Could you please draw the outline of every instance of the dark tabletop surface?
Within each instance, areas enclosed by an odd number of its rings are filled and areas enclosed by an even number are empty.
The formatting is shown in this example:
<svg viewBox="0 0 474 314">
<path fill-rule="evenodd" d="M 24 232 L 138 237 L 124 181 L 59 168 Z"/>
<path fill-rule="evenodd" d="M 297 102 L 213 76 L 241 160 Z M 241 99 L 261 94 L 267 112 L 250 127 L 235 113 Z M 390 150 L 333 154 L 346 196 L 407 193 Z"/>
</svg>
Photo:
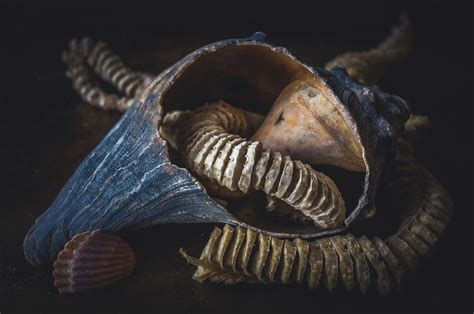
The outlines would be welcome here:
<svg viewBox="0 0 474 314">
<path fill-rule="evenodd" d="M 472 136 L 472 7 L 433 1 L 416 7 L 408 2 L 393 2 L 385 5 L 378 2 L 336 3 L 308 8 L 303 4 L 287 3 L 284 7 L 246 6 L 201 8 L 178 5 L 149 9 L 131 4 L 110 9 L 95 5 L 91 8 L 69 6 L 40 8 L 19 4 L 0 7 L 1 60 L 2 66 L 0 97 L 1 118 L 2 204 L 0 212 L 0 314 L 20 311 L 40 313 L 61 312 L 135 312 L 142 309 L 159 313 L 163 311 L 190 312 L 202 311 L 243 312 L 292 312 L 299 313 L 329 311 L 472 311 Z M 286 47 L 303 61 L 321 67 L 331 56 L 349 49 L 363 49 L 373 46 L 384 37 L 403 11 L 407 11 L 413 21 L 416 37 L 412 55 L 391 70 L 379 84 L 385 90 L 409 99 L 415 113 L 427 115 L 434 121 L 430 135 L 418 146 L 417 156 L 448 190 L 455 203 L 455 214 L 448 231 L 432 259 L 425 262 L 414 280 L 410 281 L 404 295 L 378 296 L 373 291 L 364 296 L 357 292 L 347 293 L 339 290 L 331 295 L 323 289 L 313 292 L 299 286 L 251 285 L 224 286 L 210 283 L 199 284 L 191 280 L 193 269 L 177 253 L 181 246 L 196 255 L 202 249 L 213 225 L 164 225 L 137 232 L 128 238 L 137 254 L 136 272 L 115 286 L 79 295 L 59 296 L 52 284 L 51 268 L 32 267 L 24 258 L 22 248 L 23 237 L 36 218 L 47 208 L 76 167 L 121 116 L 116 112 L 104 112 L 83 104 L 64 75 L 65 68 L 59 57 L 69 38 L 85 35 L 104 40 L 132 67 L 157 73 L 198 47 L 219 39 L 246 36 L 258 30 L 266 32 L 269 41 Z"/>
</svg>

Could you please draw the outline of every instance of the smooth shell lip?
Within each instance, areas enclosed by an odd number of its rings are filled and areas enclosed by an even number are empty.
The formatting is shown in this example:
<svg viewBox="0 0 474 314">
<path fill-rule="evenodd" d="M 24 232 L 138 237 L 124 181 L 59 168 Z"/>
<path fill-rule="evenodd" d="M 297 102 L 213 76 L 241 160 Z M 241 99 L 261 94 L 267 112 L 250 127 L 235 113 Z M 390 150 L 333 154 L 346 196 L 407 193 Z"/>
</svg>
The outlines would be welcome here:
<svg viewBox="0 0 474 314">
<path fill-rule="evenodd" d="M 75 293 L 105 286 L 112 284 L 130 275 L 133 271 L 135 264 L 135 256 L 130 246 L 126 242 L 116 235 L 99 230 L 81 233 L 73 237 L 65 246 L 63 250 L 59 253 L 54 265 L 53 278 L 54 276 L 54 285 L 58 290 L 60 294 L 69 293 Z"/>
</svg>

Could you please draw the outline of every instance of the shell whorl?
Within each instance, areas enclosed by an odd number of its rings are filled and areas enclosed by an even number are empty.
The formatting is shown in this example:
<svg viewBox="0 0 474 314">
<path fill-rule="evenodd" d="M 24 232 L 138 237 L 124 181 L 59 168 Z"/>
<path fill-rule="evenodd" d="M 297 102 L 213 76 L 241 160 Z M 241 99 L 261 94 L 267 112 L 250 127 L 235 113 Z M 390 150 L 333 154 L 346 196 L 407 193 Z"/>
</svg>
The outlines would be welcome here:
<svg viewBox="0 0 474 314">
<path fill-rule="evenodd" d="M 240 282 L 283 283 L 293 282 L 300 283 L 306 282 L 311 289 L 317 287 L 321 280 L 330 291 L 335 289 L 339 281 L 346 290 L 358 289 L 365 293 L 372 284 L 382 294 L 386 294 L 393 289 L 400 290 L 406 275 L 417 270 L 422 259 L 429 256 L 439 239 L 444 233 L 451 217 L 453 204 L 445 191 L 429 172 L 413 160 L 401 160 L 397 167 L 396 177 L 392 183 L 393 189 L 399 190 L 398 204 L 405 215 L 402 223 L 396 233 L 383 240 L 377 237 L 370 239 L 364 235 L 358 238 L 350 234 L 328 237 L 310 242 L 299 239 L 292 241 L 269 236 L 247 229 L 225 225 L 223 229 L 215 228 L 199 259 L 191 257 L 182 249 L 181 253 L 188 262 L 198 267 L 193 278 L 200 282 L 207 280 L 232 284 Z"/>
<path fill-rule="evenodd" d="M 250 121 L 244 112 L 221 101 L 216 103 L 204 105 L 193 112 L 179 131 L 178 144 L 189 168 L 198 175 L 207 178 L 232 191 L 239 191 L 245 193 L 253 189 L 265 192 L 267 195 L 282 201 L 312 220 L 319 227 L 324 229 L 337 227 L 344 221 L 346 211 L 344 201 L 334 182 L 324 174 L 316 171 L 310 166 L 299 161 L 294 161 L 288 156 L 263 148 L 259 142 L 245 140 L 250 134 L 252 130 Z"/>
</svg>

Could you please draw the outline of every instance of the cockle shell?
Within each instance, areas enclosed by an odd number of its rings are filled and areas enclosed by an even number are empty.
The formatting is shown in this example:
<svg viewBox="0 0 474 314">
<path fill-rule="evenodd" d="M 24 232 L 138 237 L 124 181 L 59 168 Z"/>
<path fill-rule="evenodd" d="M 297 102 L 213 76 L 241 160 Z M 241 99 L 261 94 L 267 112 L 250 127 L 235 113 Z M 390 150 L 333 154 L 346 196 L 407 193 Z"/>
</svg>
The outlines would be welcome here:
<svg viewBox="0 0 474 314">
<path fill-rule="evenodd" d="M 60 294 L 69 293 L 74 293 L 94 288 L 102 287 L 113 283 L 130 275 L 134 269 L 135 263 L 135 256 L 130 246 L 124 240 L 117 236 L 100 230 L 82 232 L 73 237 L 65 246 L 63 250 L 59 253 L 54 265 L 53 278 L 54 276 L 54 285 L 58 290 Z"/>
<path fill-rule="evenodd" d="M 82 232 L 99 229 L 120 233 L 163 223 L 222 223 L 249 228 L 274 236 L 309 238 L 342 231 L 369 205 L 372 191 L 365 189 L 358 206 L 345 221 L 342 227 L 323 231 L 316 228 L 303 228 L 283 227 L 277 230 L 262 230 L 237 218 L 209 196 L 196 178 L 186 169 L 180 167 L 170 158 L 166 141 L 160 136 L 159 130 L 164 111 L 189 110 L 204 103 L 221 99 L 247 110 L 252 109 L 260 113 L 267 112 L 283 88 L 293 81 L 307 77 L 314 77 L 337 95 L 342 95 L 341 102 L 359 110 L 370 120 L 373 108 L 365 114 L 367 97 L 359 93 L 364 91 L 348 79 L 347 75 L 337 69 L 333 72 L 313 68 L 300 62 L 284 48 L 265 43 L 263 34 L 257 33 L 249 38 L 219 41 L 196 50 L 162 72 L 133 100 L 133 104 L 92 152 L 88 155 L 65 185 L 49 209 L 38 218 L 25 237 L 24 250 L 26 258 L 33 264 L 49 263 L 72 237 Z M 377 142 L 373 149 L 384 155 L 388 152 L 386 142 Z M 366 176 L 366 183 L 378 180 L 378 176 Z M 364 128 L 362 133 L 370 131 Z"/>
</svg>

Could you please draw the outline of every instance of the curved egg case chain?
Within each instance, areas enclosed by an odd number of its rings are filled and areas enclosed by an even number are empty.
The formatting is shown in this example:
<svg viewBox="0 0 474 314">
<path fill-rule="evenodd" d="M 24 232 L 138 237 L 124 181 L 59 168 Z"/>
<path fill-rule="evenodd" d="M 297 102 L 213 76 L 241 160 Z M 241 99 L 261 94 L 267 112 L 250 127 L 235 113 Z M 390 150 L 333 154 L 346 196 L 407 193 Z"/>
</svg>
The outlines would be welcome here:
<svg viewBox="0 0 474 314">
<path fill-rule="evenodd" d="M 343 199 L 334 182 L 324 174 L 316 171 L 310 166 L 299 161 L 294 161 L 289 157 L 268 149 L 263 149 L 260 143 L 246 140 L 238 135 L 245 136 L 251 132 L 251 124 L 244 112 L 221 101 L 217 103 L 204 105 L 191 113 L 191 117 L 182 123 L 182 130 L 178 130 L 179 146 L 190 169 L 197 174 L 215 182 L 231 191 L 239 191 L 247 194 L 252 189 L 262 191 L 267 195 L 282 201 L 295 210 L 312 220 L 319 227 L 323 229 L 334 228 L 343 223 L 346 211 Z"/>
<path fill-rule="evenodd" d="M 116 110 L 124 112 L 133 104 L 135 96 L 147 86 L 154 77 L 151 75 L 135 71 L 125 66 L 120 57 L 116 55 L 109 49 L 105 43 L 101 41 L 95 42 L 88 38 L 84 38 L 80 40 L 74 39 L 70 41 L 68 50 L 64 51 L 62 57 L 63 62 L 69 67 L 66 74 L 71 80 L 74 88 L 85 102 L 105 110 Z M 96 75 L 116 88 L 123 96 L 111 93 L 107 93 L 100 88 L 97 80 Z"/>
<path fill-rule="evenodd" d="M 322 282 L 331 292 L 340 284 L 347 290 L 358 289 L 364 294 L 372 285 L 382 294 L 401 289 L 406 275 L 415 271 L 419 266 L 420 261 L 429 255 L 446 229 L 452 214 L 452 202 L 445 191 L 429 172 L 413 160 L 407 160 L 399 162 L 396 177 L 393 181 L 394 189 L 406 187 L 400 195 L 404 195 L 400 200 L 400 205 L 407 214 L 397 232 L 384 240 L 377 237 L 370 239 L 364 235 L 358 238 L 350 234 L 333 236 L 310 242 L 299 239 L 291 241 L 256 233 L 252 230 L 226 225 L 221 229 L 216 227 L 198 259 L 190 256 L 183 250 L 179 251 L 189 263 L 198 267 L 193 278 L 200 282 L 207 280 L 229 284 L 241 282 L 281 283 L 286 284 L 292 282 L 299 284 L 306 283 L 310 289 L 316 288 Z M 409 187 L 405 185 L 408 178 L 410 182 Z"/>
</svg>

